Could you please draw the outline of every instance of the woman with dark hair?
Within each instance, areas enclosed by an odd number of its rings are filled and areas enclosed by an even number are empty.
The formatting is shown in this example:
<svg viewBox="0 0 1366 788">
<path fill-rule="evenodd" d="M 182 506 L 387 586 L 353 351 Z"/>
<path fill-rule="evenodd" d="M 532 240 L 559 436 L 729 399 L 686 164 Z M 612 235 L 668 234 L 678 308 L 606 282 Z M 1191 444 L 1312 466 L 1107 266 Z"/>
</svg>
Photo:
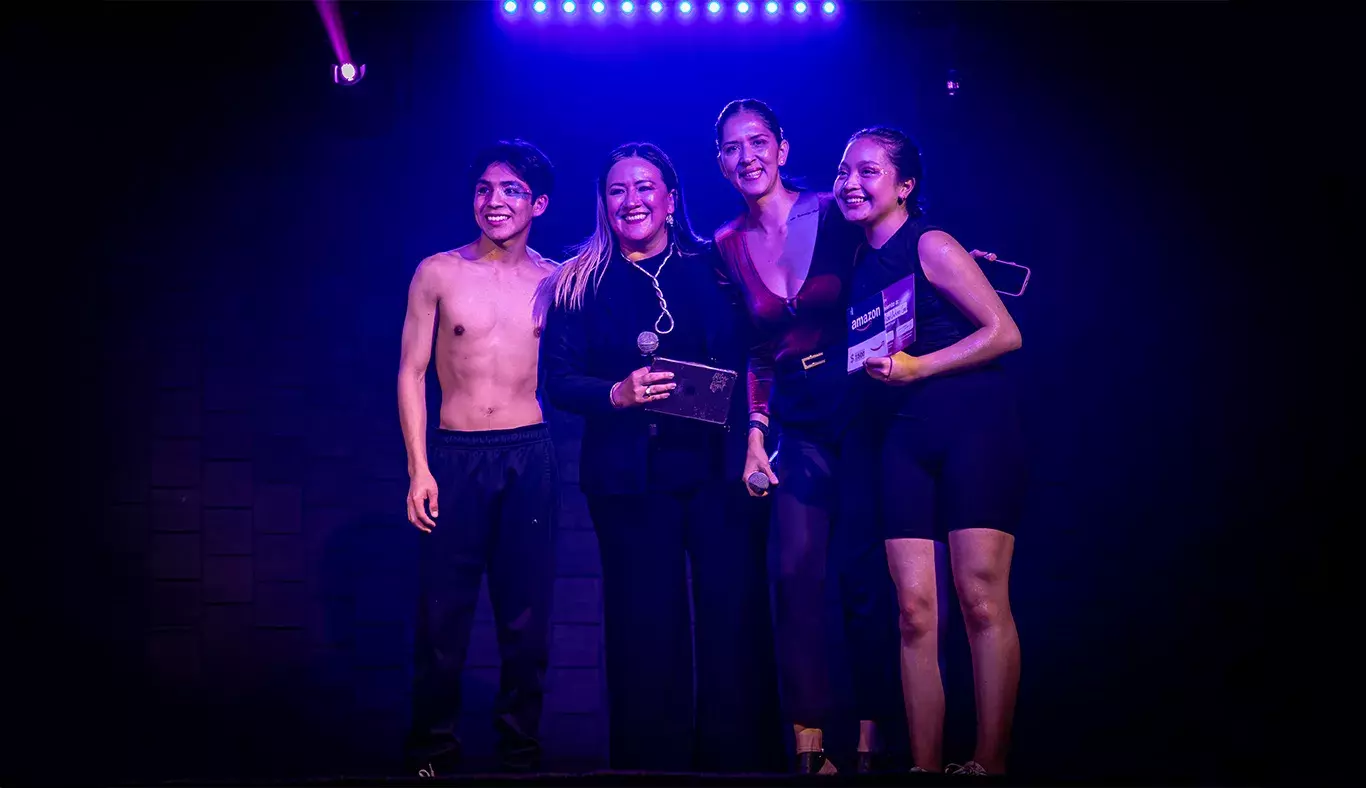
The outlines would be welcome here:
<svg viewBox="0 0 1366 788">
<path fill-rule="evenodd" d="M 651 371 L 636 342 L 641 333 L 654 334 L 659 356 L 737 371 L 744 362 L 736 308 L 716 279 L 714 249 L 695 235 L 688 220 L 679 177 L 667 156 L 653 144 L 622 145 L 610 154 L 597 183 L 597 228 L 543 287 L 539 307 L 547 312 L 540 356 L 544 391 L 554 407 L 584 416 L 579 480 L 598 539 L 602 565 L 612 768 L 664 771 L 747 771 L 768 769 L 779 747 L 762 530 L 753 527 L 755 505 L 732 481 L 741 466 L 744 398 L 736 396 L 726 426 L 681 418 L 642 407 L 669 398 L 675 387 L 668 373 Z M 695 612 L 695 644 L 689 616 L 690 603 Z"/>
<path fill-rule="evenodd" d="M 888 559 L 900 609 L 902 680 L 916 770 L 937 771 L 941 764 L 944 695 L 939 666 L 935 541 L 947 542 L 953 579 L 970 642 L 975 688 L 977 736 L 974 758 L 948 770 L 968 775 L 1004 772 L 1020 670 L 1019 642 L 1007 592 L 1015 529 L 1023 503 L 1027 474 L 1022 434 L 1011 384 L 997 360 L 1022 346 L 1020 331 L 976 261 L 951 235 L 925 222 L 919 204 L 922 169 L 918 147 L 900 130 L 882 127 L 861 130 L 850 137 L 833 187 L 844 217 L 863 229 L 866 243 L 859 251 L 851 286 L 852 299 L 868 297 L 906 277 L 914 277 L 914 339 L 904 352 L 867 360 L 860 420 L 869 428 L 850 431 L 851 437 L 874 436 L 854 452 L 879 459 L 871 464 L 880 475 L 867 484 L 865 495 L 878 497 Z"/>
<path fill-rule="evenodd" d="M 825 752 L 824 731 L 834 710 L 824 601 L 827 565 L 838 588 L 852 673 L 855 713 L 860 721 L 857 771 L 872 771 L 872 756 L 881 749 L 878 725 L 901 716 L 895 698 L 896 677 L 894 599 L 881 538 L 872 518 L 852 516 L 838 522 L 839 442 L 848 418 L 845 314 L 848 278 L 862 233 L 842 218 L 832 195 L 802 190 L 781 177 L 791 147 L 773 110 L 759 100 L 741 99 L 726 105 L 716 123 L 717 158 L 723 175 L 746 201 L 746 212 L 717 230 L 715 241 L 725 263 L 724 276 L 736 285 L 756 335 L 748 366 L 749 429 L 744 479 L 757 472 L 768 478 L 766 490 L 750 486 L 752 496 L 773 495 L 771 541 L 777 653 L 782 696 L 794 729 L 798 772 L 836 772 Z M 768 458 L 776 448 L 775 469 Z"/>
</svg>

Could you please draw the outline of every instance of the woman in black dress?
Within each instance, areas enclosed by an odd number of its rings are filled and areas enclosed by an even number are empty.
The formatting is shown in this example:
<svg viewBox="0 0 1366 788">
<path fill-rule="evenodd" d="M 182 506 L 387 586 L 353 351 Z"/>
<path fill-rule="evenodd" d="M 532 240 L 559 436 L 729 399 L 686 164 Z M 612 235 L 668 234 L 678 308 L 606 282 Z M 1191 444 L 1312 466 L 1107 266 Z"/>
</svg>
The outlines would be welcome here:
<svg viewBox="0 0 1366 788">
<path fill-rule="evenodd" d="M 755 527 L 756 505 L 734 481 L 743 461 L 744 397 L 734 396 L 728 424 L 720 425 L 654 412 L 643 406 L 670 398 L 674 385 L 664 372 L 651 372 L 636 341 L 644 331 L 656 335 L 659 356 L 732 370 L 743 369 L 745 344 L 735 306 L 717 279 L 715 251 L 691 230 L 677 173 L 667 156 L 653 144 L 622 145 L 611 153 L 598 181 L 596 230 L 544 285 L 541 302 L 548 310 L 540 355 L 544 390 L 552 406 L 584 417 L 579 479 L 597 535 L 602 564 L 612 769 L 663 771 L 758 771 L 772 768 L 780 749 L 762 529 Z M 689 615 L 690 602 L 695 612 L 695 643 Z M 691 599 L 685 573 L 691 566 Z"/>
<path fill-rule="evenodd" d="M 853 688 L 852 712 L 859 721 L 857 756 L 851 765 L 859 772 L 875 771 L 873 758 L 881 749 L 881 727 L 897 717 L 895 608 L 882 540 L 874 519 L 839 505 L 841 436 L 854 411 L 847 395 L 845 314 L 849 275 L 863 233 L 843 218 L 833 195 L 798 188 L 780 176 L 791 146 L 773 110 L 760 100 L 740 99 L 726 105 L 715 124 L 718 163 L 724 176 L 745 200 L 746 211 L 716 231 L 716 246 L 753 330 L 748 379 L 749 429 L 745 478 L 756 472 L 767 475 L 772 496 L 771 565 L 780 687 L 793 728 L 798 772 L 828 774 L 838 770 L 826 749 L 825 733 L 835 715 L 826 607 L 827 585 L 837 592 Z"/>
</svg>

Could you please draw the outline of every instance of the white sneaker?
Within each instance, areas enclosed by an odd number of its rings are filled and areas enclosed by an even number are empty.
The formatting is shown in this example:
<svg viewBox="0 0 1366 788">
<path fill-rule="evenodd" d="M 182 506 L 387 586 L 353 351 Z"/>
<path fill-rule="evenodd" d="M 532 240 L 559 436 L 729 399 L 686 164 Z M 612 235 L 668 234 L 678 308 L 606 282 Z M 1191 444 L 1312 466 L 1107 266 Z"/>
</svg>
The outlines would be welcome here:
<svg viewBox="0 0 1366 788">
<path fill-rule="evenodd" d="M 988 773 L 981 765 L 974 761 L 969 761 L 961 765 L 951 764 L 945 769 L 945 774 L 977 776 L 986 776 Z"/>
</svg>

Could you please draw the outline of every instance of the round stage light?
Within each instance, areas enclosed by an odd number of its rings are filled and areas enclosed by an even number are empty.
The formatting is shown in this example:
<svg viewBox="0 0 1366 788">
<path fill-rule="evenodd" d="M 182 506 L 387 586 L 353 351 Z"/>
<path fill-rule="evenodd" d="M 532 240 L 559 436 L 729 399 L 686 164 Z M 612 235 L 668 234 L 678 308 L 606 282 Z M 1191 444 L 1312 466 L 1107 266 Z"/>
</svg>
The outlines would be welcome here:
<svg viewBox="0 0 1366 788">
<path fill-rule="evenodd" d="M 823 12 L 828 15 L 833 15 L 836 10 L 836 3 L 829 0 L 823 3 L 822 8 Z"/>
<path fill-rule="evenodd" d="M 744 0 L 736 4 L 736 11 L 741 14 L 748 14 L 751 9 L 750 3 Z"/>
<path fill-rule="evenodd" d="M 770 0 L 766 3 L 765 8 L 766 12 L 771 15 L 777 14 L 779 10 L 779 4 L 774 0 Z"/>
<path fill-rule="evenodd" d="M 798 0 L 793 7 L 794 12 L 798 14 L 805 14 L 809 8 L 806 2 L 802 0 Z"/>
<path fill-rule="evenodd" d="M 503 8 L 507 14 L 512 14 L 517 11 L 518 7 L 516 0 L 506 0 L 503 4 Z"/>
<path fill-rule="evenodd" d="M 354 64 L 349 62 L 338 65 L 332 65 L 334 83 L 345 86 L 349 86 L 357 84 L 366 75 L 366 66 L 363 64 Z"/>
<path fill-rule="evenodd" d="M 573 0 L 564 0 L 566 1 L 562 4 L 562 8 L 565 13 L 574 13 L 577 8 L 576 2 Z"/>
</svg>

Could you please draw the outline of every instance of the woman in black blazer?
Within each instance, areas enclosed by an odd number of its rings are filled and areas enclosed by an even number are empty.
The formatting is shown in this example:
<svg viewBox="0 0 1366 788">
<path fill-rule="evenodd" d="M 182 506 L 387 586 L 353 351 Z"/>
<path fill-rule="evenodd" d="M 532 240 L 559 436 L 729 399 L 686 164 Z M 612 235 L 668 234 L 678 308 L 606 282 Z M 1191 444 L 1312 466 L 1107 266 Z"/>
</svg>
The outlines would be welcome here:
<svg viewBox="0 0 1366 788">
<path fill-rule="evenodd" d="M 734 480 L 744 464 L 744 394 L 734 395 L 728 424 L 719 425 L 648 411 L 643 405 L 669 398 L 673 387 L 666 373 L 651 373 L 636 341 L 647 330 L 658 337 L 658 356 L 743 371 L 747 346 L 735 302 L 719 281 L 720 261 L 712 247 L 698 238 L 689 225 L 677 173 L 666 155 L 653 144 L 626 144 L 611 153 L 598 181 L 596 230 L 544 285 L 540 301 L 546 313 L 540 358 L 543 391 L 553 407 L 585 417 L 579 478 L 597 534 L 602 563 L 612 768 L 672 771 L 754 771 L 775 767 L 781 757 L 764 554 L 763 513 Z M 685 563 L 690 562 L 692 583 L 690 599 Z M 690 602 L 695 614 L 695 638 L 690 622 Z"/>
</svg>

